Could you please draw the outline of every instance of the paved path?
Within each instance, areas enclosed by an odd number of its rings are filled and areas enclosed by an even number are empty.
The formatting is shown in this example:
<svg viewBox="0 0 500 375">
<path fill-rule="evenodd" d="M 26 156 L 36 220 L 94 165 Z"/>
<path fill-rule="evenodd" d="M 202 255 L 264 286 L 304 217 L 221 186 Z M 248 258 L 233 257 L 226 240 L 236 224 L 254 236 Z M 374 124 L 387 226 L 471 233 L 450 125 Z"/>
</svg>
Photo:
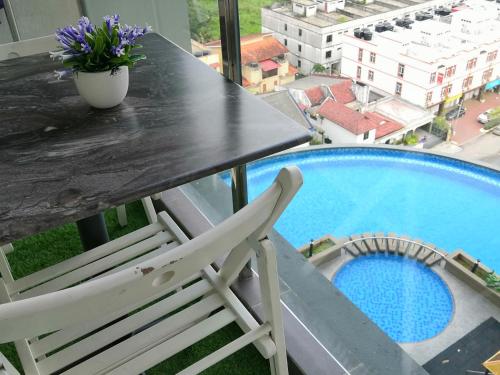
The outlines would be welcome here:
<svg viewBox="0 0 500 375">
<path fill-rule="evenodd" d="M 468 112 L 461 118 L 451 121 L 454 129 L 454 134 L 452 137 L 452 141 L 459 145 L 461 145 L 467 142 L 481 134 L 480 131 L 483 125 L 478 122 L 477 119 L 478 115 L 488 109 L 500 106 L 500 95 L 493 92 L 485 93 L 485 101 L 482 103 L 474 99 L 465 101 L 464 105 Z"/>
<path fill-rule="evenodd" d="M 456 155 L 473 161 L 476 160 L 482 161 L 493 165 L 500 168 L 500 137 L 490 132 L 479 137 L 463 145 L 462 150 L 456 153 Z"/>
</svg>

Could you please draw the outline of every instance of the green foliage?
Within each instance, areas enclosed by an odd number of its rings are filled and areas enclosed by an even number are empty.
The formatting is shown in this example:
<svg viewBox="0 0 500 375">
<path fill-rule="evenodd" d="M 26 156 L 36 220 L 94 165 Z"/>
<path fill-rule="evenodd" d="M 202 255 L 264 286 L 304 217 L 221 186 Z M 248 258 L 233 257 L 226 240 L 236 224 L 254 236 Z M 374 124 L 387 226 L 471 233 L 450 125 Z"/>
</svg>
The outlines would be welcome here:
<svg viewBox="0 0 500 375">
<path fill-rule="evenodd" d="M 316 145 L 320 145 L 322 144 L 321 139 L 316 138 L 312 138 L 309 142 L 309 143 L 311 146 Z"/>
<path fill-rule="evenodd" d="M 497 107 L 491 110 L 490 114 L 489 115 L 491 119 L 493 119 L 500 118 L 500 106 L 498 107 Z"/>
<path fill-rule="evenodd" d="M 77 55 L 72 55 L 68 58 L 63 59 L 64 66 L 71 68 L 75 71 L 90 72 L 100 72 L 117 69 L 121 66 L 133 67 L 137 62 L 146 58 L 146 56 L 141 54 L 132 54 L 132 50 L 143 47 L 139 44 L 131 45 L 127 45 L 123 46 L 123 54 L 116 56 L 111 52 L 113 47 L 119 47 L 119 40 L 118 33 L 119 27 L 116 23 L 112 29 L 111 35 L 108 33 L 106 24 L 104 21 L 101 27 L 96 27 L 95 33 L 85 33 L 85 39 L 92 50 L 90 53 L 84 53 Z M 76 43 L 72 47 L 77 51 L 82 50 L 82 46 Z"/>
<path fill-rule="evenodd" d="M 500 277 L 491 272 L 491 273 L 487 275 L 486 280 L 487 286 L 495 290 L 495 291 L 500 292 Z"/>
<path fill-rule="evenodd" d="M 403 141 L 404 144 L 407 145 L 416 145 L 418 142 L 418 137 L 415 133 L 411 133 L 411 134 L 406 135 Z"/>
<path fill-rule="evenodd" d="M 348 21 L 350 19 L 346 16 L 342 15 L 343 16 L 339 16 L 336 21 L 337 21 L 338 24 L 344 23 Z"/>
<path fill-rule="evenodd" d="M 188 0 L 190 29 L 192 38 L 199 42 L 203 43 L 214 40 L 220 39 L 220 30 L 217 0 Z M 243 36 L 257 33 L 261 33 L 261 8 L 273 4 L 277 0 L 245 0 L 239 2 L 240 35 Z"/>
<path fill-rule="evenodd" d="M 498 118 L 494 118 L 489 121 L 484 125 L 484 129 L 488 130 L 493 128 L 499 125 L 500 125 L 500 117 L 496 117 Z"/>
<path fill-rule="evenodd" d="M 450 126 L 445 117 L 443 116 L 436 116 L 433 122 L 433 127 L 434 127 L 444 132 L 448 131 L 450 127 Z"/>
<path fill-rule="evenodd" d="M 312 69 L 312 72 L 317 73 L 323 73 L 327 70 L 326 69 L 323 65 L 317 63 L 316 65 L 315 63 Z"/>
</svg>

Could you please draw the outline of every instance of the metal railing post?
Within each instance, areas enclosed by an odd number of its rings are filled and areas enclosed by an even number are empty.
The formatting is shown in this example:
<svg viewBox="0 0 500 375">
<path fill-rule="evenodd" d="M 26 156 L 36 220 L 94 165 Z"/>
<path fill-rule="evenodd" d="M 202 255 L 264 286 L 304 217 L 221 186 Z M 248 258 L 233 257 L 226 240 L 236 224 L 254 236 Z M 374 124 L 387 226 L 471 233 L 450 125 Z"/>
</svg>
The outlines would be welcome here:
<svg viewBox="0 0 500 375">
<path fill-rule="evenodd" d="M 4 0 L 4 8 L 6 16 L 7 22 L 9 26 L 13 40 L 14 41 L 18 41 L 20 40 L 20 36 L 19 32 L 15 18 L 10 0 Z"/>
<path fill-rule="evenodd" d="M 226 78 L 240 85 L 242 84 L 241 60 L 240 43 L 240 32 L 238 6 L 238 0 L 218 0 L 220 26 L 221 44 L 223 73 Z M 233 212 L 236 212 L 245 206 L 248 202 L 247 184 L 246 165 L 240 165 L 231 169 L 231 181 L 233 208 Z M 240 279 L 247 279 L 252 277 L 250 261 L 243 269 L 239 276 Z"/>
</svg>

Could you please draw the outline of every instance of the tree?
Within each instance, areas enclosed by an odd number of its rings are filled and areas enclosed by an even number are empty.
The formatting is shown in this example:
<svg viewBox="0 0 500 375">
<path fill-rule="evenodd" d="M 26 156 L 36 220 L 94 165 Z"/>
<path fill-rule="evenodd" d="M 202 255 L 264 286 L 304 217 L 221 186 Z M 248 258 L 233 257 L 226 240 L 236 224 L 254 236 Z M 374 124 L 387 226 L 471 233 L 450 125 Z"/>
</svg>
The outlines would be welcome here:
<svg viewBox="0 0 500 375">
<path fill-rule="evenodd" d="M 315 73 L 323 73 L 327 70 L 326 69 L 323 65 L 319 64 L 314 64 L 313 69 L 312 67 L 312 72 Z"/>
<path fill-rule="evenodd" d="M 204 43 L 208 41 L 219 39 L 220 35 L 217 3 L 215 2 L 207 4 L 198 0 L 188 0 L 188 8 L 191 37 L 201 43 Z"/>
</svg>

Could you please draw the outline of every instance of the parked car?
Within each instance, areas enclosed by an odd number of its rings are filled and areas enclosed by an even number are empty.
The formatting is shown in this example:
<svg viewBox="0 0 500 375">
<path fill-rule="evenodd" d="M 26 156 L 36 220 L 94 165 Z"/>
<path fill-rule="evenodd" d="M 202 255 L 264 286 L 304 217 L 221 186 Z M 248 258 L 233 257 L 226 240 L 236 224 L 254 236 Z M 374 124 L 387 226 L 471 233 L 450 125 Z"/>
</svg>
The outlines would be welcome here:
<svg viewBox="0 0 500 375">
<path fill-rule="evenodd" d="M 492 110 L 490 109 L 482 113 L 477 117 L 477 121 L 482 124 L 486 124 L 490 119 L 490 114 Z"/>
<path fill-rule="evenodd" d="M 456 119 L 462 117 L 466 112 L 466 108 L 460 106 L 453 109 L 446 113 L 445 117 L 448 121 Z"/>
</svg>

